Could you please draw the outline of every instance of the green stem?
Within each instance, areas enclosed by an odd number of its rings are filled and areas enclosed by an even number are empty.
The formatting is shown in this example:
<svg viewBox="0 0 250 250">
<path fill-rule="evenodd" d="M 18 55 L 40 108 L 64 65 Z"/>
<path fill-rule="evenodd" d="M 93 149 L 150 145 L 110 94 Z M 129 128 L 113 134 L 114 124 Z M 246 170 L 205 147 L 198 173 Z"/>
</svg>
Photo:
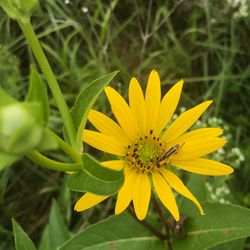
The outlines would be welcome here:
<svg viewBox="0 0 250 250">
<path fill-rule="evenodd" d="M 33 150 L 27 155 L 30 160 L 41 166 L 51 170 L 67 172 L 65 171 L 77 171 L 81 170 L 83 166 L 82 165 L 81 163 L 64 163 L 53 160 L 48 158 L 37 151 Z"/>
<path fill-rule="evenodd" d="M 43 51 L 41 47 L 40 43 L 36 35 L 30 22 L 26 23 L 22 23 L 21 21 L 18 21 L 19 25 L 21 28 L 28 43 L 31 48 L 40 67 L 47 81 L 49 87 L 55 99 L 62 117 L 70 142 L 73 147 L 77 148 L 77 145 L 75 140 L 76 136 L 76 132 L 71 115 L 59 86 L 55 76 Z"/>
<path fill-rule="evenodd" d="M 81 162 L 81 154 L 73 148 L 67 143 L 62 139 L 55 133 L 51 130 L 47 128 L 46 128 L 49 132 L 54 138 L 57 142 L 59 147 L 74 161 L 77 162 Z"/>
</svg>

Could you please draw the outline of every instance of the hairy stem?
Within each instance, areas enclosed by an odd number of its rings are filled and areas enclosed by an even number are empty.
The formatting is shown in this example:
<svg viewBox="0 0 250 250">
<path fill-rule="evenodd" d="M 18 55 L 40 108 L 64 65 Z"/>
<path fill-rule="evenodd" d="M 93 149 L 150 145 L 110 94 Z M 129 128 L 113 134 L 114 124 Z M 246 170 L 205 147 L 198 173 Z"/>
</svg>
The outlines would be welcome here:
<svg viewBox="0 0 250 250">
<path fill-rule="evenodd" d="M 76 142 L 75 140 L 76 136 L 76 132 L 71 115 L 68 108 L 63 95 L 61 91 L 55 76 L 47 59 L 43 51 L 39 41 L 36 35 L 30 22 L 26 23 L 23 23 L 19 21 L 19 26 L 20 26 L 27 41 L 32 50 L 37 61 L 47 81 L 49 87 L 55 99 L 62 117 L 70 142 L 73 147 L 77 148 Z"/>
</svg>

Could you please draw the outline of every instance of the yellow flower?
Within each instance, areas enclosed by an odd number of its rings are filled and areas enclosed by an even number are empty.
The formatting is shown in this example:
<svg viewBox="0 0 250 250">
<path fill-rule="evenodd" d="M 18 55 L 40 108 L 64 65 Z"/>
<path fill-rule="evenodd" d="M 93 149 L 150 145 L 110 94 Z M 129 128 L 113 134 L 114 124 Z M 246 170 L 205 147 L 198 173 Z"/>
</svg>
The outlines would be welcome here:
<svg viewBox="0 0 250 250">
<path fill-rule="evenodd" d="M 129 106 L 119 93 L 109 86 L 104 89 L 111 106 L 112 111 L 118 123 L 98 111 L 91 110 L 88 117 L 93 126 L 101 132 L 85 130 L 83 136 L 83 141 L 95 148 L 105 152 L 119 156 L 121 159 L 101 163 L 107 167 L 119 170 L 124 168 L 125 180 L 123 185 L 118 192 L 115 210 L 115 215 L 123 212 L 132 200 L 137 218 L 142 221 L 146 216 L 151 195 L 151 188 L 153 188 L 161 201 L 177 221 L 179 220 L 179 212 L 172 189 L 194 202 L 202 215 L 204 214 L 201 205 L 180 179 L 171 170 L 174 166 L 194 173 L 217 176 L 229 174 L 234 171 L 231 167 L 219 162 L 203 158 L 202 157 L 222 147 L 226 142 L 223 138 L 217 137 L 224 132 L 218 128 L 202 128 L 186 132 L 199 118 L 213 101 L 206 101 L 184 112 L 165 131 L 164 129 L 173 115 L 178 104 L 183 84 L 183 80 L 176 83 L 165 95 L 161 101 L 161 92 L 160 79 L 157 71 L 152 70 L 148 80 L 145 97 L 136 78 L 131 79 L 129 87 Z M 109 196 L 100 196 L 86 192 L 77 202 L 75 206 L 75 211 L 83 211 L 105 200 Z"/>
</svg>

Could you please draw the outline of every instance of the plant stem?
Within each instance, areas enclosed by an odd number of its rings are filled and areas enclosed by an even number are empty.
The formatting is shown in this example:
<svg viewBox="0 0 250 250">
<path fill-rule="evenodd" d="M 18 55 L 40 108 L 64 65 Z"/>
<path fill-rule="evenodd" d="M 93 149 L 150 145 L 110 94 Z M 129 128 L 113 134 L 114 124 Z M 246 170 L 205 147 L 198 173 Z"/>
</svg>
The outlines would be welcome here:
<svg viewBox="0 0 250 250">
<path fill-rule="evenodd" d="M 81 170 L 83 166 L 82 165 L 81 163 L 64 163 L 53 160 L 48 158 L 37 151 L 34 150 L 27 154 L 27 156 L 28 158 L 37 164 L 48 169 L 58 171 L 64 171 L 62 172 L 71 171 L 77 171 Z"/>
<path fill-rule="evenodd" d="M 19 25 L 21 28 L 28 43 L 31 48 L 38 63 L 47 81 L 49 87 L 55 99 L 62 117 L 67 133 L 69 137 L 70 143 L 73 147 L 77 148 L 77 145 L 75 139 L 76 132 L 71 115 L 68 108 L 63 95 L 61 91 L 55 76 L 43 51 L 39 41 L 36 35 L 30 22 L 26 23 L 22 23 L 21 21 L 18 21 Z"/>
<path fill-rule="evenodd" d="M 58 135 L 48 128 L 46 128 L 49 132 L 54 138 L 57 141 L 58 145 L 62 150 L 63 151 L 74 161 L 77 162 L 81 162 L 81 154 L 73 148 L 71 146 L 58 136 Z"/>
<path fill-rule="evenodd" d="M 159 205 L 156 199 L 153 194 L 153 203 L 156 210 L 163 222 L 166 232 L 166 239 L 168 247 L 169 250 L 170 250 L 174 249 L 172 248 L 171 235 L 171 231 L 169 227 L 169 225 Z"/>
<path fill-rule="evenodd" d="M 148 230 L 157 237 L 161 240 L 163 241 L 167 239 L 165 238 L 168 237 L 157 230 L 151 225 L 146 221 L 144 220 L 141 221 L 139 220 L 138 219 L 134 213 L 133 209 L 130 206 L 128 211 L 137 221 L 137 222 L 141 224 Z"/>
</svg>

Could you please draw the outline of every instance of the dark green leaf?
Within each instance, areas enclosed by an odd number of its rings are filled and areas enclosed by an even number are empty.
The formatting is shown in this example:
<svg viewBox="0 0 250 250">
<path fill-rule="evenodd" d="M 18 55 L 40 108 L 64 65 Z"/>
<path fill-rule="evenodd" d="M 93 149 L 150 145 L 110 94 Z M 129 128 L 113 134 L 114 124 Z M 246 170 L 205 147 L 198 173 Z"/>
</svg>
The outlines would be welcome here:
<svg viewBox="0 0 250 250">
<path fill-rule="evenodd" d="M 14 231 L 15 244 L 16 250 L 36 250 L 36 248 L 35 246 L 29 237 L 23 230 L 19 224 L 13 219 L 12 218 L 13 233 Z"/>
<path fill-rule="evenodd" d="M 188 188 L 194 195 L 199 201 L 199 202 L 203 202 L 207 201 L 207 197 L 205 183 L 205 179 L 206 177 L 202 175 L 192 174 L 189 179 L 187 185 Z M 194 211 L 191 209 L 195 207 L 195 205 L 191 201 L 187 199 L 182 196 L 181 199 L 180 205 L 180 209 L 181 213 L 184 211 Z M 191 214 L 187 212 L 186 216 Z M 196 213 L 199 214 L 198 210 L 197 209 Z"/>
<path fill-rule="evenodd" d="M 38 249 L 41 250 L 48 250 L 52 249 L 50 247 L 50 240 L 49 229 L 48 224 L 45 228 L 45 230 L 43 232 L 39 247 Z"/>
<path fill-rule="evenodd" d="M 118 216 L 112 216 L 105 220 L 91 226 L 79 233 L 75 235 L 59 248 L 59 250 L 82 250 L 86 249 L 91 250 L 109 250 L 111 249 L 128 250 L 126 249 L 133 250 L 145 249 L 150 250 L 165 250 L 167 246 L 157 238 L 151 235 L 148 230 L 141 225 L 133 218 L 129 214 L 125 213 Z"/>
<path fill-rule="evenodd" d="M 242 207 L 230 204 L 206 203 L 202 204 L 206 214 L 205 216 L 198 215 L 193 210 L 193 216 L 187 218 L 185 229 L 187 233 L 187 237 L 184 239 L 180 239 L 176 238 L 174 241 L 174 250 L 181 250 L 192 249 L 201 250 L 208 249 L 221 243 L 223 243 L 238 239 L 244 238 L 250 236 L 250 210 Z M 191 214 L 192 211 L 181 211 L 185 214 Z M 191 208 L 194 210 L 196 208 Z"/>
<path fill-rule="evenodd" d="M 116 193 L 123 183 L 124 179 L 123 171 L 116 171 L 102 166 L 102 165 L 87 154 L 83 154 L 83 159 L 82 157 L 84 168 L 83 170 L 76 173 L 68 176 L 67 183 L 68 187 L 74 191 L 83 192 L 89 192 L 100 195 L 111 195 Z"/>
<path fill-rule="evenodd" d="M 45 151 L 54 150 L 58 148 L 58 144 L 56 139 L 54 137 L 52 133 L 49 129 L 45 128 L 43 131 L 42 138 L 39 145 L 38 144 L 37 150 L 40 151 Z"/>
<path fill-rule="evenodd" d="M 85 87 L 82 91 L 77 98 L 73 107 L 71 111 L 73 119 L 75 126 L 77 129 L 77 142 L 81 145 L 82 145 L 81 140 L 82 134 L 85 127 L 86 122 L 88 113 L 105 86 L 110 83 L 111 80 L 115 77 L 118 72 L 119 71 L 115 71 L 113 72 L 105 75 L 95 80 Z"/>
<path fill-rule="evenodd" d="M 57 249 L 57 247 L 61 245 L 67 240 L 70 238 L 70 234 L 67 228 L 61 215 L 60 210 L 56 202 L 53 199 L 52 207 L 49 218 L 49 227 L 50 245 L 50 249 L 52 250 Z"/>
<path fill-rule="evenodd" d="M 70 238 L 70 234 L 64 222 L 64 220 L 62 216 L 61 215 L 60 210 L 56 202 L 57 201 L 53 201 L 51 210 L 49 218 L 49 222 L 44 231 L 40 242 L 39 250 L 54 250 L 58 248 L 58 246 L 62 245 L 64 242 Z"/>
<path fill-rule="evenodd" d="M 26 97 L 26 101 L 29 102 L 33 102 L 35 101 L 40 103 L 42 107 L 42 120 L 44 124 L 42 125 L 44 125 L 47 123 L 49 115 L 49 103 L 47 91 L 47 88 L 36 69 L 35 70 L 34 66 L 31 66 L 31 69 L 29 83 L 29 88 L 28 93 Z"/>
</svg>

